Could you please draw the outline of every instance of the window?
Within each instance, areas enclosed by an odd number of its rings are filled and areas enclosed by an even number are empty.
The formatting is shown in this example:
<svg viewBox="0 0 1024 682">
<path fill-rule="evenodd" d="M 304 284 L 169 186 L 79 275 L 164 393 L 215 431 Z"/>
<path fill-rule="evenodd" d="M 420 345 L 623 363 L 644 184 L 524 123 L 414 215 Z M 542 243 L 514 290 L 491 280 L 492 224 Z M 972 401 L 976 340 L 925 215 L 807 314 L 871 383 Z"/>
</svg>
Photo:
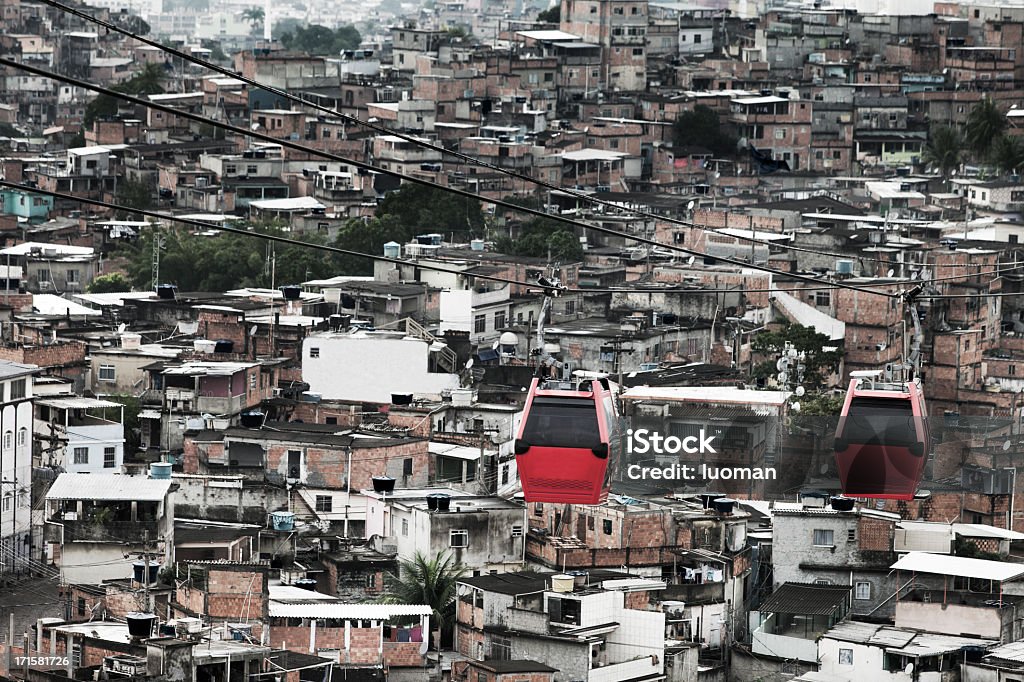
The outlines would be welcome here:
<svg viewBox="0 0 1024 682">
<path fill-rule="evenodd" d="M 508 485 L 510 477 L 510 466 L 506 465 L 501 467 L 501 485 Z"/>
<path fill-rule="evenodd" d="M 694 43 L 699 45 L 702 41 L 702 35 L 698 33 L 694 35 Z"/>
<path fill-rule="evenodd" d="M 315 510 L 318 512 L 331 513 L 333 506 L 333 497 L 330 495 L 316 495 L 315 502 Z"/>
<path fill-rule="evenodd" d="M 1008 365 L 1008 374 L 1011 376 L 1015 375 L 1016 371 L 1016 369 L 1015 365 Z"/>
<path fill-rule="evenodd" d="M 249 377 L 250 381 L 250 390 L 256 390 L 257 386 L 257 373 L 251 373 Z"/>
<path fill-rule="evenodd" d="M 474 333 L 481 333 L 485 332 L 486 328 L 486 315 L 476 315 L 474 318 Z"/>
<path fill-rule="evenodd" d="M 830 292 L 826 291 L 820 291 L 815 293 L 815 306 L 830 306 Z"/>
<path fill-rule="evenodd" d="M 506 323 L 506 315 L 505 311 L 498 311 L 494 313 L 494 327 L 496 330 L 504 327 Z"/>
<path fill-rule="evenodd" d="M 603 530 L 604 535 L 612 535 L 613 525 L 611 519 L 604 519 L 602 524 Z"/>
<path fill-rule="evenodd" d="M 403 476 L 409 477 L 413 475 L 413 458 L 405 458 L 403 461 Z"/>
<path fill-rule="evenodd" d="M 852 529 L 848 529 L 847 537 L 847 541 L 850 542 L 855 542 L 856 540 L 856 529 L 850 528 Z"/>
<path fill-rule="evenodd" d="M 77 611 L 78 615 L 83 616 L 86 614 L 86 599 L 80 596 L 77 600 Z"/>
<path fill-rule="evenodd" d="M 855 589 L 854 598 L 858 600 L 867 600 L 871 598 L 871 584 L 868 582 L 857 582 L 855 585 Z"/>
<path fill-rule="evenodd" d="M 89 452 L 88 448 L 82 447 L 75 447 L 73 453 L 73 463 L 84 465 L 89 463 Z"/>
<path fill-rule="evenodd" d="M 330 416 L 325 418 L 325 423 L 328 425 L 337 425 L 338 423 L 338 418 L 335 416 Z"/>
<path fill-rule="evenodd" d="M 11 391 L 10 400 L 16 400 L 26 398 L 26 379 L 18 379 L 11 382 Z"/>
<path fill-rule="evenodd" d="M 291 479 L 299 479 L 301 475 L 301 466 L 302 454 L 300 450 L 288 450 L 288 473 L 287 477 Z"/>
<path fill-rule="evenodd" d="M 401 526 L 401 531 L 403 536 L 408 536 L 408 530 L 409 528 L 408 519 L 402 519 Z"/>
<path fill-rule="evenodd" d="M 512 526 L 511 537 L 523 537 L 523 526 L 518 524 Z"/>
<path fill-rule="evenodd" d="M 537 516 L 543 516 L 543 504 L 541 503 L 535 503 L 534 508 L 534 515 Z"/>
<path fill-rule="evenodd" d="M 552 598 L 548 600 L 548 612 L 551 623 L 560 623 L 574 625 L 579 625 L 581 620 L 581 606 L 580 601 L 572 599 L 556 598 Z"/>
<path fill-rule="evenodd" d="M 319 347 L 310 347 L 309 352 L 309 358 L 320 358 L 320 351 Z"/>
<path fill-rule="evenodd" d="M 455 548 L 468 548 L 468 541 L 469 537 L 468 530 L 450 530 L 450 547 Z"/>
<path fill-rule="evenodd" d="M 814 582 L 815 585 L 832 585 L 832 581 L 828 579 L 815 579 Z"/>
<path fill-rule="evenodd" d="M 633 48 L 632 52 L 633 56 L 643 56 L 644 52 L 643 48 Z"/>
<path fill-rule="evenodd" d="M 832 530 L 816 529 L 813 532 L 813 545 L 820 546 L 830 547 L 834 546 L 834 533 Z"/>
<path fill-rule="evenodd" d="M 13 496 L 8 494 L 3 497 L 3 511 L 10 511 L 12 506 Z"/>
<path fill-rule="evenodd" d="M 79 272 L 76 270 L 70 269 L 66 271 L 66 281 L 69 283 L 75 283 L 79 282 Z"/>
<path fill-rule="evenodd" d="M 116 464 L 116 448 L 112 447 L 106 447 L 104 450 L 104 468 L 114 468 Z"/>
<path fill-rule="evenodd" d="M 237 173 L 237 169 L 235 165 L 226 165 L 224 171 L 225 175 L 233 175 Z"/>
<path fill-rule="evenodd" d="M 9 430 L 5 432 L 3 444 L 4 448 L 7 449 L 11 448 L 13 445 L 13 431 Z"/>
<path fill-rule="evenodd" d="M 839 651 L 839 661 L 838 661 L 840 665 L 853 665 L 853 649 L 840 648 Z"/>
<path fill-rule="evenodd" d="M 26 445 L 27 441 L 27 428 L 23 427 L 18 430 L 17 445 L 22 446 Z"/>
<path fill-rule="evenodd" d="M 247 174 L 251 175 L 255 175 L 258 173 L 258 169 L 256 165 L 248 165 L 246 169 Z"/>
<path fill-rule="evenodd" d="M 101 365 L 99 367 L 98 380 L 104 382 L 115 382 L 116 370 L 114 365 Z"/>
</svg>

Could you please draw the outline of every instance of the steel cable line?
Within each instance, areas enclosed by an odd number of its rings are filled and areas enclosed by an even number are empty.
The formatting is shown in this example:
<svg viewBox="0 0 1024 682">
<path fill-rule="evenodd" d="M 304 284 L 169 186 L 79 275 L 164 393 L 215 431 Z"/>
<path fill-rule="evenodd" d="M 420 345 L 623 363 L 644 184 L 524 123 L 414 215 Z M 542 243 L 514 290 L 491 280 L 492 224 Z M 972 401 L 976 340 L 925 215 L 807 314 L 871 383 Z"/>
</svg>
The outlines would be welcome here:
<svg viewBox="0 0 1024 682">
<path fill-rule="evenodd" d="M 406 133 L 389 129 L 384 126 L 352 116 L 276 87 L 268 85 L 166 45 L 54 0 L 39 0 L 47 5 L 148 45 L 196 65 L 283 97 L 293 102 L 339 118 L 354 125 L 365 127 L 383 134 L 394 136 L 418 146 L 452 156 L 461 160 L 546 189 L 563 193 L 579 200 L 608 207 L 618 212 L 629 212 L 642 217 L 665 221 L 671 224 L 703 230 L 753 243 L 774 246 L 787 250 L 804 252 L 845 259 L 851 255 L 821 251 L 793 245 L 777 245 L 754 237 L 731 235 L 718 229 L 688 221 L 659 215 L 646 211 L 630 209 L 617 203 L 553 184 L 485 161 L 477 157 L 444 147 Z M 852 256 L 860 260 L 890 264 L 887 260 L 866 256 Z M 969 267 L 965 264 L 951 264 L 947 267 Z"/>
<path fill-rule="evenodd" d="M 424 270 L 460 275 L 470 278 L 522 286 L 537 291 L 538 283 L 496 276 L 473 273 L 420 262 L 351 250 L 327 244 L 319 244 L 262 232 L 253 231 L 145 209 L 139 209 L 101 200 L 81 197 L 60 192 L 29 187 L 22 184 L 0 179 L 0 187 L 11 188 L 73 202 L 138 214 L 157 220 L 175 222 L 207 230 L 222 231 L 243 236 L 296 246 L 396 264 L 412 266 Z M 773 288 L 688 288 L 669 285 L 661 287 L 564 288 L 562 292 L 576 294 L 612 294 L 616 293 L 651 294 L 681 294 L 700 295 L 719 294 L 784 293 L 818 291 L 832 291 L 840 286 L 835 283 L 821 283 L 813 287 Z"/>
<path fill-rule="evenodd" d="M 180 110 L 138 97 L 32 66 L 0 56 L 0 65 L 18 69 L 31 74 L 84 88 L 147 108 L 165 112 L 178 117 L 213 126 L 242 136 L 260 140 L 270 144 L 316 155 L 320 157 L 425 186 L 510 210 L 553 220 L 587 230 L 694 256 L 708 257 L 741 267 L 784 276 L 818 285 L 821 282 L 812 277 L 795 273 L 787 273 L 773 268 L 726 257 L 713 256 L 703 252 L 673 244 L 665 244 L 650 238 L 632 235 L 599 225 L 592 225 L 556 214 L 548 214 L 540 210 L 517 205 L 505 200 L 482 197 L 466 190 L 444 186 L 424 179 L 377 167 L 371 164 L 346 158 L 330 152 L 312 149 L 294 141 L 275 138 L 266 134 L 210 119 L 200 115 Z M 902 294 L 874 291 L 869 288 L 836 282 L 834 287 L 854 290 L 889 298 L 897 298 Z"/>
</svg>

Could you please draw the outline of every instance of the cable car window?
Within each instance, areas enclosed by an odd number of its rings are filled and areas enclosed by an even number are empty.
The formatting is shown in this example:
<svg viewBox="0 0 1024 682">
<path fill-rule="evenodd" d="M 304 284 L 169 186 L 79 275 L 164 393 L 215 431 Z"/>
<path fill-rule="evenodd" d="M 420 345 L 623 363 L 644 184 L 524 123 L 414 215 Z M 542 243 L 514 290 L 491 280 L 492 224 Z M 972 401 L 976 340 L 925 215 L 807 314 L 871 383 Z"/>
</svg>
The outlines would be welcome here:
<svg viewBox="0 0 1024 682">
<path fill-rule="evenodd" d="M 601 444 L 598 420 L 594 401 L 583 398 L 550 398 L 538 397 L 533 400 L 524 429 L 522 439 L 531 446 L 563 448 L 591 448 Z"/>
<path fill-rule="evenodd" d="M 877 398 L 853 398 L 845 422 L 842 438 L 849 443 L 875 445 L 909 445 L 918 441 L 912 407 L 910 400 Z"/>
</svg>

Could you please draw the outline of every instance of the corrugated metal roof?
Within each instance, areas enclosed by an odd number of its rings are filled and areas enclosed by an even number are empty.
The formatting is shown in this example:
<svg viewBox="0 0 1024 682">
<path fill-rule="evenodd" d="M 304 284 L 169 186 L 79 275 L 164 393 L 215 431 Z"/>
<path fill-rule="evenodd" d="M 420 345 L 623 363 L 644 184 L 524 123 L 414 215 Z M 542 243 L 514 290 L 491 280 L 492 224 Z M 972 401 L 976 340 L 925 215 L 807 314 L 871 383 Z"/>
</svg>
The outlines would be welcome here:
<svg viewBox="0 0 1024 682">
<path fill-rule="evenodd" d="M 812 615 L 830 615 L 842 606 L 848 597 L 851 588 L 842 586 L 793 583 L 783 583 L 758 609 L 763 613 L 778 613 Z"/>
<path fill-rule="evenodd" d="M 332 602 L 338 602 L 337 598 L 330 595 L 323 594 L 290 585 L 270 585 L 268 589 L 271 601 L 306 603 L 327 601 Z"/>
<path fill-rule="evenodd" d="M 1024 533 L 1014 531 L 983 524 L 962 524 L 958 523 L 952 525 L 953 532 L 964 537 L 987 538 L 994 538 L 1010 540 L 1024 540 Z"/>
<path fill-rule="evenodd" d="M 332 619 L 350 619 L 381 620 L 401 616 L 431 615 L 433 609 L 428 605 L 384 604 L 349 604 L 338 602 L 330 603 L 314 602 L 298 603 L 280 602 L 271 600 L 269 606 L 269 616 L 274 617 Z"/>
<path fill-rule="evenodd" d="M 858 643 L 885 649 L 890 652 L 915 657 L 931 656 L 958 651 L 966 647 L 986 647 L 995 644 L 994 640 L 925 633 L 869 623 L 846 621 L 836 625 L 825 634 L 825 638 L 846 642 Z"/>
<path fill-rule="evenodd" d="M 1024 642 L 1019 641 L 1006 644 L 995 648 L 990 651 L 987 658 L 1020 663 L 1024 663 Z"/>
<path fill-rule="evenodd" d="M 36 404 L 50 407 L 58 409 L 85 409 L 111 407 L 124 407 L 121 403 L 106 400 L 75 396 L 70 396 L 66 397 L 60 397 L 37 399 Z"/>
<path fill-rule="evenodd" d="M 172 484 L 171 480 L 152 479 L 141 476 L 132 476 L 117 474 L 85 474 L 63 473 L 55 481 L 46 496 L 46 500 L 91 500 L 114 501 L 130 500 L 162 502 Z"/>
<path fill-rule="evenodd" d="M 1024 564 L 1013 564 L 1004 562 L 953 556 L 946 556 L 920 552 L 911 552 L 901 558 L 891 566 L 892 569 L 930 574 L 944 575 L 1001 581 L 1007 581 L 1024 575 Z"/>
<path fill-rule="evenodd" d="M 0 361 L 0 379 L 7 379 L 22 376 L 28 376 L 40 370 L 39 366 L 8 361 Z"/>
</svg>

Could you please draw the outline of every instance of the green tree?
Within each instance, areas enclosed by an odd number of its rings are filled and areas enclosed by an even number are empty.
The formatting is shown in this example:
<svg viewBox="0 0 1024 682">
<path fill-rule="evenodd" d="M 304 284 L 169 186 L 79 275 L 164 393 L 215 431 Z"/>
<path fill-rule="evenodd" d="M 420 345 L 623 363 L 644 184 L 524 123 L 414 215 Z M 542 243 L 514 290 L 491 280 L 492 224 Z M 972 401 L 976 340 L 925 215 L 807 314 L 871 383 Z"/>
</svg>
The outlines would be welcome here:
<svg viewBox="0 0 1024 682">
<path fill-rule="evenodd" d="M 245 9 L 242 13 L 242 19 L 246 21 L 250 24 L 250 32 L 255 33 L 262 29 L 265 19 L 265 13 L 263 9 L 258 7 L 252 7 Z"/>
<path fill-rule="evenodd" d="M 164 92 L 162 81 L 165 75 L 163 66 L 159 64 L 148 63 L 129 80 L 124 83 L 113 86 L 111 90 L 141 97 Z M 86 129 L 91 128 L 94 121 L 99 118 L 110 117 L 117 114 L 121 100 L 113 96 L 101 94 L 87 104 L 83 119 L 83 124 Z"/>
<path fill-rule="evenodd" d="M 301 27 L 305 25 L 304 21 L 293 17 L 287 17 L 273 24 L 273 36 L 280 36 L 294 32 L 296 28 Z"/>
<path fill-rule="evenodd" d="M 478 200 L 449 193 L 442 190 L 414 183 L 403 184 L 397 191 L 389 193 L 380 203 L 376 213 L 377 217 L 392 216 L 409 229 L 408 237 L 421 233 L 440 233 L 446 237 L 469 238 L 483 236 L 485 222 L 483 211 Z"/>
<path fill-rule="evenodd" d="M 779 331 L 762 332 L 753 337 L 752 350 L 757 353 L 770 356 L 772 358 L 755 368 L 754 376 L 768 376 L 777 372 L 775 365 L 788 341 L 799 353 L 805 354 L 804 366 L 805 370 L 804 383 L 812 387 L 821 385 L 828 374 L 837 369 L 843 354 L 838 350 L 825 350 L 836 345 L 827 335 L 819 333 L 812 328 L 796 324 L 789 324 Z"/>
<path fill-rule="evenodd" d="M 937 126 L 931 130 L 928 142 L 923 153 L 923 158 L 926 165 L 935 166 L 944 178 L 948 178 L 951 172 L 960 166 L 961 160 L 962 141 L 958 132 L 950 126 Z"/>
<path fill-rule="evenodd" d="M 673 128 L 673 144 L 679 147 L 694 146 L 704 147 L 717 156 L 727 156 L 735 154 L 737 141 L 730 133 L 723 129 L 718 113 L 704 105 L 696 105 L 693 110 L 681 113 L 674 123 Z"/>
<path fill-rule="evenodd" d="M 546 23 L 558 25 L 560 24 L 560 4 L 557 4 L 543 11 L 538 14 L 537 21 L 539 23 Z"/>
<path fill-rule="evenodd" d="M 431 621 L 440 642 L 450 641 L 456 613 L 456 589 L 458 580 L 468 571 L 447 552 L 430 559 L 418 551 L 412 559 L 400 561 L 398 574 L 389 574 L 386 579 L 387 593 L 384 600 L 390 603 L 429 605 L 432 609 Z"/>
<path fill-rule="evenodd" d="M 153 190 L 147 183 L 133 180 L 123 180 L 118 187 L 115 199 L 116 203 L 132 209 L 147 210 L 153 207 Z M 116 212 L 118 219 L 124 220 L 133 215 L 131 211 L 120 210 Z"/>
<path fill-rule="evenodd" d="M 496 248 L 499 252 L 520 256 L 542 258 L 550 257 L 553 262 L 576 262 L 583 259 L 583 248 L 576 234 L 559 222 L 546 218 L 537 217 L 523 225 L 517 239 L 503 237 L 496 240 Z"/>
<path fill-rule="evenodd" d="M 965 140 L 970 148 L 976 155 L 977 161 L 986 160 L 993 147 L 995 140 L 1001 136 L 1007 125 L 1005 116 L 999 109 L 995 101 L 987 96 L 972 107 L 969 113 L 965 128 Z"/>
<path fill-rule="evenodd" d="M 117 394 L 104 397 L 110 401 L 120 403 L 123 407 L 123 422 L 125 442 L 124 447 L 125 460 L 127 461 L 141 448 L 141 427 L 139 415 L 142 409 L 142 403 L 140 399 L 132 395 Z"/>
<path fill-rule="evenodd" d="M 112 273 L 105 275 L 101 275 L 93 279 L 88 288 L 88 293 L 103 293 L 124 292 L 131 291 L 132 287 L 131 281 L 123 273 Z"/>
<path fill-rule="evenodd" d="M 991 160 L 1001 174 L 1012 174 L 1018 172 L 1024 164 L 1024 144 L 1019 137 L 1001 135 L 993 144 L 991 152 Z"/>
<path fill-rule="evenodd" d="M 362 38 L 358 30 L 353 26 L 349 25 L 333 30 L 324 26 L 315 24 L 307 26 L 297 25 L 291 30 L 281 34 L 280 39 L 283 45 L 290 50 L 302 51 L 312 55 L 337 55 L 343 50 L 357 49 L 361 43 Z"/>
</svg>

